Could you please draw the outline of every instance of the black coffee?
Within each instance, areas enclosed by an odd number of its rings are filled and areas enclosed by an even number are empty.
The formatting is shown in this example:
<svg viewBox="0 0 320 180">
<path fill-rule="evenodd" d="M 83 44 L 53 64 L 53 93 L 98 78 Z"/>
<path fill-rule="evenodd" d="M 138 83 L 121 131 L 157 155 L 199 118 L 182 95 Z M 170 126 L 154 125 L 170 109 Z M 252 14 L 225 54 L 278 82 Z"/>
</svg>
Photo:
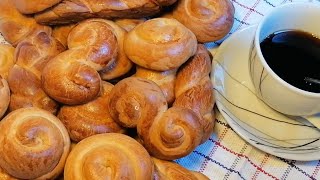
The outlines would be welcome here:
<svg viewBox="0 0 320 180">
<path fill-rule="evenodd" d="M 262 53 L 268 64 L 275 73 L 285 81 L 294 86 L 300 89 L 311 92 L 320 93 L 320 39 L 319 39 L 311 34 L 302 31 L 291 30 L 287 31 L 276 32 L 270 35 L 260 43 Z"/>
</svg>

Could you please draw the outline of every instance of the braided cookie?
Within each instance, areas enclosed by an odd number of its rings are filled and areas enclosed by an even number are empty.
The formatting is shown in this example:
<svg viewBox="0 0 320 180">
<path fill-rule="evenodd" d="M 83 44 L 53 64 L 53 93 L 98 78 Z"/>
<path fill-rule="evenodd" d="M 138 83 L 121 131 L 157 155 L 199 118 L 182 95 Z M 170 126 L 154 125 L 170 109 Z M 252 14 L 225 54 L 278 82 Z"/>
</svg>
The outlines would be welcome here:
<svg viewBox="0 0 320 180">
<path fill-rule="evenodd" d="M 16 48 L 15 53 L 15 60 L 16 64 L 11 69 L 9 73 L 8 80 L 9 85 L 12 93 L 11 96 L 11 100 L 9 108 L 10 111 L 25 107 L 36 107 L 47 110 L 54 114 L 56 114 L 58 108 L 58 104 L 48 96 L 43 90 L 41 86 L 41 73 L 44 67 L 48 62 L 52 58 L 64 50 L 64 48 L 58 41 L 51 37 L 51 31 L 48 32 L 46 29 L 39 29 L 35 31 L 25 39 L 20 42 Z"/>
<path fill-rule="evenodd" d="M 14 60 L 14 56 L 15 48 L 10 45 L 6 44 L 0 44 L 0 76 L 1 76 L 5 79 L 7 79 L 10 69 L 12 68 L 15 63 Z"/>
<path fill-rule="evenodd" d="M 48 30 L 51 28 L 43 26 L 37 24 L 34 19 L 27 16 L 22 15 L 16 8 L 14 5 L 12 0 L 1 0 L 0 3 L 0 31 L 3 36 L 7 42 L 8 42 L 13 46 L 15 47 L 19 42 L 23 40 L 29 35 L 36 29 L 41 28 L 45 28 Z"/>
</svg>

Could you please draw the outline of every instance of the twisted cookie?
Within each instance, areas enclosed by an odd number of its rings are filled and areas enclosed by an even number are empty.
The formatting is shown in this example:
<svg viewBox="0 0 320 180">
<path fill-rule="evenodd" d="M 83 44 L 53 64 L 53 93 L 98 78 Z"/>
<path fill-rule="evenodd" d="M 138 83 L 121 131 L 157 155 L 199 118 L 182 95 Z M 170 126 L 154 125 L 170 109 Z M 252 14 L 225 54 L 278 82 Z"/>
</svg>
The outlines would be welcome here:
<svg viewBox="0 0 320 180">
<path fill-rule="evenodd" d="M 0 120 L 5 113 L 9 105 L 10 99 L 10 90 L 7 82 L 0 74 Z"/>
<path fill-rule="evenodd" d="M 150 157 L 147 151 L 138 142 L 126 135 L 113 133 L 106 134 L 95 135 L 85 139 L 77 144 L 71 152 L 67 160 L 64 172 L 64 180 L 71 180 L 112 179 L 138 179 L 136 180 L 145 179 L 152 179 L 153 171 L 153 165 Z"/>
<path fill-rule="evenodd" d="M 70 142 L 68 132 L 58 118 L 53 115 L 49 112 L 36 108 L 23 108 L 12 112 L 5 117 L 0 123 L 0 166 L 11 176 L 21 179 L 52 179 L 58 176 L 62 171 L 69 152 Z"/>
<path fill-rule="evenodd" d="M 197 46 L 197 41 L 195 35 L 188 29 L 180 23 L 174 19 L 162 18 L 156 18 L 147 21 L 137 26 L 133 30 L 129 32 L 125 40 L 124 47 L 125 52 L 129 59 L 135 63 L 145 68 L 154 70 L 163 71 L 175 69 L 182 65 L 185 62 L 195 53 Z"/>
<path fill-rule="evenodd" d="M 108 110 L 108 106 L 109 96 L 110 92 L 113 87 L 113 85 L 109 83 L 103 81 L 102 85 L 102 89 L 99 97 L 92 101 L 88 103 L 82 105 L 74 106 L 64 106 L 59 110 L 58 118 L 61 120 L 68 130 L 70 137 L 73 141 L 78 142 L 90 136 L 97 134 L 114 132 L 115 133 L 123 133 L 124 129 L 115 122 L 111 117 Z"/>
<path fill-rule="evenodd" d="M 202 142 L 206 141 L 212 133 L 215 119 L 213 108 L 214 107 L 215 99 L 213 93 L 213 86 L 209 75 L 211 71 L 211 58 L 208 51 L 204 45 L 198 45 L 197 51 L 194 57 L 190 58 L 179 70 L 177 74 L 175 88 L 175 93 L 176 99 L 174 103 L 174 106 L 191 109 L 197 114 L 200 120 L 201 127 L 203 128 L 204 134 L 202 138 Z"/>
<path fill-rule="evenodd" d="M 98 72 L 113 62 L 117 56 L 118 48 L 117 40 L 111 28 L 108 24 L 98 20 L 88 20 L 83 22 L 82 22 L 72 29 L 68 37 L 68 44 L 69 50 L 66 51 L 53 58 L 45 67 L 42 74 L 42 85 L 46 93 L 55 100 L 68 105 L 74 105 L 86 103 L 97 97 L 101 88 L 101 79 Z"/>
<path fill-rule="evenodd" d="M 126 36 L 127 32 L 114 22 L 112 21 L 101 19 L 91 19 L 87 21 L 100 21 L 100 22 L 108 24 L 113 32 L 117 39 L 118 45 L 118 54 L 115 61 L 111 64 L 99 71 L 100 77 L 104 80 L 111 80 L 119 77 L 127 73 L 132 67 L 133 63 L 129 60 L 125 54 L 123 49 L 123 45 L 124 37 Z M 55 27 L 53 30 L 53 36 L 58 40 L 66 47 L 68 46 L 67 43 L 67 39 L 70 32 L 76 24 L 69 24 L 71 25 L 59 26 Z"/>
<path fill-rule="evenodd" d="M 229 32 L 232 27 L 234 20 L 234 15 L 235 11 L 232 2 L 229 0 L 180 0 L 177 5 L 173 12 L 173 17 L 179 21 L 192 31 L 196 36 L 199 42 L 210 42 L 218 40 L 224 37 Z"/>
<path fill-rule="evenodd" d="M 40 13 L 36 14 L 35 18 L 38 23 L 49 25 L 66 24 L 73 22 L 78 22 L 85 19 L 92 18 L 114 19 L 117 18 L 140 18 L 149 16 L 157 14 L 161 9 L 162 5 L 170 5 L 177 0 L 80 0 L 63 0 L 61 3 Z"/>
<path fill-rule="evenodd" d="M 112 118 L 125 127 L 137 127 L 138 134 L 145 148 L 154 156 L 161 159 L 166 159 L 170 160 L 182 157 L 190 153 L 199 145 L 203 135 L 203 130 L 200 125 L 198 116 L 191 110 L 186 108 L 174 107 L 168 109 L 167 101 L 162 91 L 153 81 L 141 78 L 133 77 L 129 77 L 117 83 L 110 93 L 109 110 Z"/>
</svg>

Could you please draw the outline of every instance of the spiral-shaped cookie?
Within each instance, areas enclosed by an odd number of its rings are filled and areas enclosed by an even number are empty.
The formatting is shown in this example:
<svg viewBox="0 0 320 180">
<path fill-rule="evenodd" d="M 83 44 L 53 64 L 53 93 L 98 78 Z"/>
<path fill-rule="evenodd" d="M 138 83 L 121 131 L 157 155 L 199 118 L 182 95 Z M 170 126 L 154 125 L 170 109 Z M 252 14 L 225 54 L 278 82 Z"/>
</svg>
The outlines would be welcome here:
<svg viewBox="0 0 320 180">
<path fill-rule="evenodd" d="M 0 180 L 17 180 L 17 179 L 13 177 L 8 174 L 0 167 Z"/>
<path fill-rule="evenodd" d="M 48 96 L 43 90 L 41 86 L 41 73 L 44 67 L 48 62 L 52 58 L 64 50 L 64 48 L 58 41 L 51 37 L 51 31 L 47 31 L 47 29 L 39 29 L 35 31 L 25 39 L 19 43 L 15 50 L 15 59 L 16 63 L 11 69 L 9 73 L 8 80 L 9 85 L 12 93 L 11 97 L 10 108 L 9 106 L 10 111 L 25 107 L 36 107 L 47 110 L 55 114 L 58 108 L 58 104 Z"/>
<path fill-rule="evenodd" d="M 180 179 L 187 180 L 209 180 L 209 178 L 202 174 L 194 171 L 191 171 L 174 162 L 161 160 L 156 158 L 152 158 L 155 168 L 154 171 L 154 180 L 176 180 Z"/>
<path fill-rule="evenodd" d="M 69 50 L 66 51 L 53 58 L 45 67 L 42 74 L 42 85 L 46 93 L 55 100 L 68 105 L 74 105 L 86 103 L 97 97 L 101 88 L 101 79 L 98 72 L 113 62 L 117 56 L 118 48 L 117 40 L 110 26 L 106 23 L 96 20 L 90 20 L 82 22 L 72 29 L 68 37 L 68 44 Z"/>
<path fill-rule="evenodd" d="M 59 120 L 59 119 L 47 111 L 36 108 L 22 108 L 8 114 L 0 123 L 0 166 L 11 176 L 21 179 L 52 179 L 58 176 L 62 171 L 67 157 L 69 153 L 70 143 L 70 139 L 67 130 Z"/>
<path fill-rule="evenodd" d="M 108 110 L 108 106 L 109 96 L 110 92 L 113 87 L 113 85 L 107 82 L 103 81 L 102 84 L 102 89 L 98 98 L 97 98 L 92 101 L 82 105 L 72 106 L 62 106 L 59 112 L 58 117 L 63 123 L 66 127 L 69 133 L 70 137 L 73 141 L 78 142 L 90 136 L 97 134 L 114 132 L 115 133 L 123 133 L 124 129 L 113 120 L 110 115 Z"/>
<path fill-rule="evenodd" d="M 180 0 L 177 5 L 173 12 L 173 17 L 179 21 L 191 30 L 196 36 L 199 42 L 209 42 L 218 40 L 226 36 L 232 27 L 234 20 L 234 15 L 235 11 L 232 2 L 229 0 Z"/>
<path fill-rule="evenodd" d="M 169 70 L 177 68 L 187 61 L 190 57 L 194 55 L 197 47 L 197 41 L 195 35 L 188 29 L 183 25 L 174 19 L 162 18 L 155 18 L 138 25 L 133 30 L 129 32 L 125 40 L 124 47 L 125 52 L 129 59 L 135 63 L 145 68 L 154 70 L 163 71 Z"/>
<path fill-rule="evenodd" d="M 15 48 L 10 45 L 6 44 L 0 44 L 0 76 L 1 76 L 5 79 L 7 79 L 10 69 L 12 68 L 15 63 L 14 60 L 14 54 Z"/>
<path fill-rule="evenodd" d="M 148 153 L 140 143 L 128 136 L 122 134 L 112 133 L 103 134 L 95 135 L 85 139 L 77 144 L 73 149 L 68 157 L 64 171 L 64 180 L 81 180 L 104 179 L 135 179 L 139 180 L 142 179 L 151 180 L 153 173 L 153 165 L 150 157 Z"/>
<path fill-rule="evenodd" d="M 0 121 L 2 117 L 5 113 L 9 105 L 10 101 L 10 91 L 9 86 L 6 80 L 0 75 Z"/>
<path fill-rule="evenodd" d="M 117 83 L 110 93 L 109 109 L 112 118 L 124 126 L 129 127 L 137 127 L 138 134 L 146 149 L 154 156 L 161 159 L 170 159 L 170 160 L 182 157 L 188 154 L 198 146 L 202 138 L 203 131 L 200 125 L 198 116 L 190 109 L 175 107 L 168 109 L 167 101 L 160 87 L 150 80 L 134 77 L 129 77 Z"/>
</svg>

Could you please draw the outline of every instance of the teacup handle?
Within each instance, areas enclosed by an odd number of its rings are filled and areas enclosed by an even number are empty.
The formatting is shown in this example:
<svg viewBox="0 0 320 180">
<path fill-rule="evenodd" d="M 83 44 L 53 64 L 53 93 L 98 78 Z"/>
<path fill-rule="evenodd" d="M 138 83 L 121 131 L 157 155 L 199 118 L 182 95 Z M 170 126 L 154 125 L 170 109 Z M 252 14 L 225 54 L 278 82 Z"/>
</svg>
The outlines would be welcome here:
<svg viewBox="0 0 320 180">
<path fill-rule="evenodd" d="M 303 118 L 307 120 L 311 123 L 316 127 L 319 129 L 320 129 L 320 113 L 310 116 L 303 116 Z"/>
</svg>

